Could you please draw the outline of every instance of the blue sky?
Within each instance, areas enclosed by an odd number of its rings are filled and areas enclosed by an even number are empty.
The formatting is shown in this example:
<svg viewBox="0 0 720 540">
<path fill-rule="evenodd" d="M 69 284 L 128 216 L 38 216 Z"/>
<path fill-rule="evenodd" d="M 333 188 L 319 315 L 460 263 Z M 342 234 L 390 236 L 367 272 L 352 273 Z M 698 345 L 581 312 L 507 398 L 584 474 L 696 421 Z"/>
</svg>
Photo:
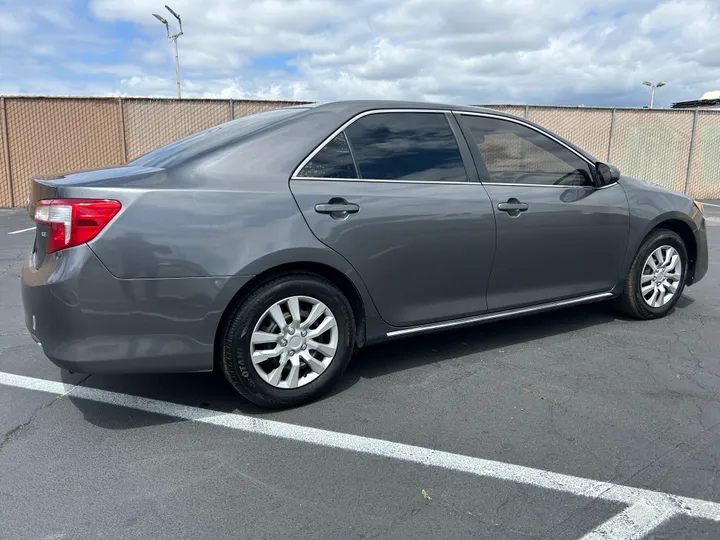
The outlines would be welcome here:
<svg viewBox="0 0 720 540">
<path fill-rule="evenodd" d="M 667 82 L 656 94 L 656 105 L 669 106 L 671 102 L 698 98 L 707 91 L 720 89 L 720 0 L 342 0 L 4 0 L 0 0 L 0 94 L 173 96 L 175 92 L 173 54 L 163 26 L 150 15 L 155 11 L 176 23 L 162 5 L 167 1 L 182 16 L 185 33 L 179 40 L 181 72 L 185 97 L 253 98 L 325 100 L 353 98 L 423 99 L 462 103 L 518 103 L 584 105 L 643 106 L 649 101 L 649 90 L 641 84 L 643 80 Z"/>
</svg>

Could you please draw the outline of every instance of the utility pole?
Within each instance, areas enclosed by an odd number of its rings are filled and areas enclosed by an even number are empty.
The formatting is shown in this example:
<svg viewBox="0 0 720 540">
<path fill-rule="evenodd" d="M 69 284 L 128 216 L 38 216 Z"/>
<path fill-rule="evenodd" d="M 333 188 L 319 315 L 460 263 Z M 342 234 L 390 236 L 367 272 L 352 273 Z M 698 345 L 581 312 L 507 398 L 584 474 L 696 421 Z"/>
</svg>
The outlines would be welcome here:
<svg viewBox="0 0 720 540">
<path fill-rule="evenodd" d="M 158 14 L 153 13 L 153 16 L 165 25 L 168 39 L 172 41 L 174 45 L 175 59 L 176 82 L 177 88 L 178 99 L 182 99 L 179 66 L 179 60 L 177 40 L 183 34 L 181 17 L 167 5 L 164 7 L 177 19 L 179 26 L 179 32 L 172 35 L 170 33 L 168 20 Z"/>
<path fill-rule="evenodd" d="M 663 86 L 667 83 L 661 81 L 655 84 L 652 84 L 652 83 L 648 81 L 644 81 L 643 84 L 644 85 L 651 87 L 651 96 L 649 108 L 652 109 L 654 105 L 654 96 L 656 88 L 658 88 Z"/>
</svg>

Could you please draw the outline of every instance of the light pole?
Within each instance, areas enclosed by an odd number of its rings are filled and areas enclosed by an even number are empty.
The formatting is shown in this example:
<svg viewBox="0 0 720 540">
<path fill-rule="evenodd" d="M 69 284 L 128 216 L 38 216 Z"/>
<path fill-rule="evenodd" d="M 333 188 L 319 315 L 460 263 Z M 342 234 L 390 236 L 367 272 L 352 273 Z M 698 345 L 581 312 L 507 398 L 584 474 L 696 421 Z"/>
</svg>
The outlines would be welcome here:
<svg viewBox="0 0 720 540">
<path fill-rule="evenodd" d="M 175 34 L 171 35 L 169 29 L 169 24 L 167 20 L 160 15 L 153 13 L 153 16 L 165 25 L 168 39 L 174 42 L 176 79 L 178 98 L 182 99 L 180 78 L 179 69 L 179 61 L 177 40 L 179 36 L 183 35 L 182 24 L 181 17 L 166 4 L 165 7 L 177 20 L 179 24 L 179 32 Z"/>
<path fill-rule="evenodd" d="M 652 84 L 652 83 L 648 81 L 644 81 L 643 84 L 649 87 L 651 87 L 651 96 L 649 108 L 652 109 L 654 104 L 654 97 L 655 89 L 663 86 L 667 83 L 662 82 L 662 81 L 655 84 Z"/>
</svg>

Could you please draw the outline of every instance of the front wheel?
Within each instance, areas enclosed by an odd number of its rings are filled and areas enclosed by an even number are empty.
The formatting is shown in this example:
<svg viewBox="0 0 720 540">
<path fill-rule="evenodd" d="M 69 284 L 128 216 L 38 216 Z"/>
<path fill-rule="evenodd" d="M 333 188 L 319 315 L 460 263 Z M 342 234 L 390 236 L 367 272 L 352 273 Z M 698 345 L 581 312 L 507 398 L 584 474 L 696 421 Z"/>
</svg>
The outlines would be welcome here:
<svg viewBox="0 0 720 540">
<path fill-rule="evenodd" d="M 645 240 L 638 251 L 628 274 L 623 292 L 618 301 L 621 308 L 627 314 L 639 319 L 652 319 L 662 317 L 671 311 L 680 297 L 684 288 L 688 266 L 687 250 L 683 241 L 674 231 L 659 229 L 652 232 Z"/>
<path fill-rule="evenodd" d="M 237 305 L 228 318 L 224 328 L 221 364 L 225 376 L 238 392 L 253 403 L 266 407 L 280 408 L 296 406 L 313 400 L 330 390 L 344 372 L 354 349 L 355 323 L 349 303 L 340 290 L 327 280 L 315 275 L 298 273 L 285 275 L 267 282 L 256 289 Z"/>
</svg>

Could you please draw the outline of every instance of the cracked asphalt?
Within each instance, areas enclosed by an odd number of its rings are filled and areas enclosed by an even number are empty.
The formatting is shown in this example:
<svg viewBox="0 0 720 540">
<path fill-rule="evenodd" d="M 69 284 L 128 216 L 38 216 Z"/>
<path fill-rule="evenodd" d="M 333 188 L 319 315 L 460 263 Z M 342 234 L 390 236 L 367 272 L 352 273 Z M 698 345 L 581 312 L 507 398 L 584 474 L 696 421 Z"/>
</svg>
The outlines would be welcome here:
<svg viewBox="0 0 720 540">
<path fill-rule="evenodd" d="M 408 339 L 367 349 L 355 358 L 336 392 L 320 402 L 289 411 L 266 412 L 245 402 L 216 374 L 120 377 L 72 375 L 47 362 L 24 328 L 19 288 L 20 270 L 34 233 L 6 234 L 32 225 L 23 211 L 0 210 L 0 371 L 147 397 L 224 412 L 236 412 L 301 425 L 383 439 L 720 503 L 720 208 L 705 207 L 710 218 L 710 269 L 705 280 L 686 290 L 674 313 L 660 321 L 640 322 L 620 317 L 607 303 Z M 618 512 L 623 505 L 410 463 L 262 436 L 83 400 L 0 386 L 0 539 L 169 538 L 400 538 L 577 539 Z M 682 516 L 670 520 L 646 538 L 665 539 L 720 539 L 720 523 Z"/>
</svg>

